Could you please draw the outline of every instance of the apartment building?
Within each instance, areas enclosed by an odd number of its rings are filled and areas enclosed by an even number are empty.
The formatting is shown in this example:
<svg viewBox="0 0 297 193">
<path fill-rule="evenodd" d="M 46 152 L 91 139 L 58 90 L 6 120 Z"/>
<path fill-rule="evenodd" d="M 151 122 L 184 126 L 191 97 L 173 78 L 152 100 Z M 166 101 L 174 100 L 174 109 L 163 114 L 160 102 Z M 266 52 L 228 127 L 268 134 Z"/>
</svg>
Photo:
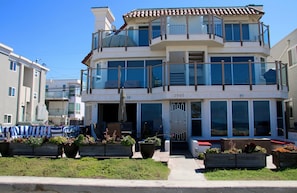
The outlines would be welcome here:
<svg viewBox="0 0 297 193">
<path fill-rule="evenodd" d="M 10 126 L 20 124 L 46 124 L 48 117 L 48 113 L 44 102 L 45 100 L 45 91 L 44 93 L 46 78 L 46 74 L 48 69 L 44 66 L 14 53 L 12 48 L 0 43 L 0 70 L 1 74 L 0 79 L 1 83 L 0 90 L 0 124 L 3 126 Z"/>
<path fill-rule="evenodd" d="M 95 18 L 94 30 L 92 36 L 92 50 L 82 61 L 87 69 L 82 70 L 82 101 L 86 104 L 85 119 L 85 125 L 95 124 L 103 130 L 105 125 L 118 121 L 118 109 L 120 97 L 120 89 L 124 90 L 126 97 L 127 122 L 131 123 L 134 131 L 134 137 L 142 139 L 144 132 L 163 134 L 164 138 L 179 142 L 189 142 L 193 139 L 216 140 L 223 138 L 240 137 L 264 137 L 280 139 L 284 137 L 284 101 L 288 96 L 288 85 L 286 79 L 286 73 L 287 66 L 279 61 L 267 62 L 267 58 L 270 54 L 269 26 L 260 21 L 264 13 L 262 5 L 249 5 L 245 6 L 223 7 L 152 8 L 148 9 L 135 9 L 123 15 L 123 25 L 118 30 L 112 25 L 115 19 L 109 7 L 95 7 L 91 9 Z"/>
<path fill-rule="evenodd" d="M 285 101 L 285 105 L 286 109 L 285 114 L 287 125 L 287 139 L 297 141 L 297 83 L 296 85 L 297 79 L 297 28 L 289 34 L 284 37 L 271 48 L 270 56 L 268 61 L 280 61 L 284 63 L 288 64 L 288 79 L 289 87 L 288 100 Z"/>
<path fill-rule="evenodd" d="M 84 116 L 84 104 L 81 100 L 80 90 L 81 86 L 80 80 L 74 79 L 52 79 L 46 80 L 45 95 L 45 101 L 47 108 L 49 112 L 49 125 L 79 125 L 83 122 Z"/>
</svg>

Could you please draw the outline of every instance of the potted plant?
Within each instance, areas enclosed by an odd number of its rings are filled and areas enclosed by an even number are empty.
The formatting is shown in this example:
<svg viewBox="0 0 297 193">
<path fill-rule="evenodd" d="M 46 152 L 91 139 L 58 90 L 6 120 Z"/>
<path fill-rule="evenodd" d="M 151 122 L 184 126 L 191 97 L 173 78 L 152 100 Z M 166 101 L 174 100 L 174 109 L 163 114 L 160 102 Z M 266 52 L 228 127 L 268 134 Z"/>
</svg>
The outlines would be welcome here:
<svg viewBox="0 0 297 193">
<path fill-rule="evenodd" d="M 155 149 L 157 146 L 161 146 L 161 139 L 156 136 L 152 136 L 154 137 L 148 137 L 142 141 L 140 141 L 138 142 L 140 151 L 142 156 L 144 159 L 151 158 L 153 157 Z"/>
<path fill-rule="evenodd" d="M 272 151 L 272 155 L 273 163 L 278 168 L 296 167 L 297 165 L 297 147 L 293 144 L 289 144 L 282 147 L 277 148 Z"/>
<path fill-rule="evenodd" d="M 246 144 L 244 149 L 238 149 L 236 148 L 234 143 L 230 143 L 230 148 L 229 150 L 221 151 L 221 149 L 217 148 L 211 148 L 206 150 L 204 162 L 205 168 L 262 168 L 266 166 L 266 153 L 267 153 L 266 149 L 256 145 L 252 143 Z"/>
<path fill-rule="evenodd" d="M 75 158 L 77 154 L 79 149 L 79 145 L 77 140 L 78 139 L 74 138 L 69 137 L 71 138 L 66 138 L 66 140 L 63 144 L 63 146 L 64 154 L 65 154 L 67 158 Z"/>
</svg>

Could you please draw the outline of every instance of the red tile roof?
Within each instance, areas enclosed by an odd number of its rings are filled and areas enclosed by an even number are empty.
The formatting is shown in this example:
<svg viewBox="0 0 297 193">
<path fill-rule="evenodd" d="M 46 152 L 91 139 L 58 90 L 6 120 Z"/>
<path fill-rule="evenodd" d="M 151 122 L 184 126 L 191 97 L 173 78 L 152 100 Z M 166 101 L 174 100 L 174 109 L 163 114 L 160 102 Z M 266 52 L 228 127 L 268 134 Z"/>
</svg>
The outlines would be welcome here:
<svg viewBox="0 0 297 193">
<path fill-rule="evenodd" d="M 262 15 L 265 13 L 260 9 L 255 8 L 260 6 L 253 6 L 247 5 L 249 6 L 239 7 L 208 7 L 202 8 L 204 7 L 198 8 L 199 7 L 187 8 L 163 8 L 141 9 L 137 9 L 127 13 L 123 16 L 124 19 L 142 17 L 152 17 L 167 16 L 180 15 L 178 16 L 187 15 L 209 15 L 211 14 L 220 16 L 225 15 Z"/>
</svg>

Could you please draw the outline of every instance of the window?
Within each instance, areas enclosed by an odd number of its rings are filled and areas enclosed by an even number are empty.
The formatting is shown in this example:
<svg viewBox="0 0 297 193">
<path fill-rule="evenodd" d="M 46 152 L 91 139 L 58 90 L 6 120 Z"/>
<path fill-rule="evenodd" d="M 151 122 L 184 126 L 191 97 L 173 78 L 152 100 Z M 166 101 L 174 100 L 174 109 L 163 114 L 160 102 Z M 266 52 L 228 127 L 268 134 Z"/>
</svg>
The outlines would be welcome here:
<svg viewBox="0 0 297 193">
<path fill-rule="evenodd" d="M 79 103 L 75 103 L 75 112 L 76 114 L 80 114 L 80 110 L 81 104 Z"/>
<path fill-rule="evenodd" d="M 288 53 L 288 60 L 289 66 L 292 66 L 293 64 L 292 54 L 292 50 L 289 50 Z"/>
<path fill-rule="evenodd" d="M 13 87 L 9 87 L 9 94 L 8 92 L 9 96 L 15 96 L 15 88 Z"/>
<path fill-rule="evenodd" d="M 74 103 L 69 103 L 68 106 L 68 114 L 74 114 L 75 110 L 74 107 L 75 109 Z"/>
<path fill-rule="evenodd" d="M 69 96 L 75 96 L 76 92 L 75 93 L 76 89 L 75 85 L 70 85 L 69 88 Z"/>
<path fill-rule="evenodd" d="M 140 26 L 139 29 L 139 46 L 148 46 L 149 44 L 149 39 L 148 26 Z"/>
<path fill-rule="evenodd" d="M 46 85 L 45 91 L 48 92 L 49 90 L 49 85 Z"/>
<path fill-rule="evenodd" d="M 61 91 L 66 91 L 66 85 L 64 84 L 63 83 L 62 88 L 63 90 Z"/>
<path fill-rule="evenodd" d="M 153 136 L 157 133 L 159 134 L 163 134 L 162 119 L 162 104 L 156 103 L 152 104 L 141 104 L 141 124 L 142 122 L 141 129 L 141 137 L 144 138 L 147 136 Z"/>
<path fill-rule="evenodd" d="M 140 86 L 144 87 L 144 61 L 142 60 L 137 60 L 135 61 L 127 61 L 127 79 L 125 80 L 134 80 L 132 81 L 138 80 L 140 83 L 139 87 Z"/>
<path fill-rule="evenodd" d="M 227 102 L 225 101 L 211 101 L 211 136 L 227 136 Z"/>
<path fill-rule="evenodd" d="M 250 56 L 240 56 L 238 57 L 211 57 L 211 77 L 212 85 L 217 85 L 222 84 L 222 68 L 221 61 L 224 60 L 224 74 L 225 78 L 224 83 L 226 84 L 241 85 L 245 85 L 249 84 L 250 80 L 249 67 L 248 61 L 251 60 L 252 64 L 252 72 L 255 72 L 254 71 L 254 67 L 253 60 L 254 62 L 254 57 Z M 255 74 L 253 73 L 252 74 L 252 82 L 254 83 L 255 78 Z"/>
<path fill-rule="evenodd" d="M 266 71 L 266 65 L 265 58 L 260 57 L 262 58 L 260 58 L 261 66 L 261 74 L 263 77 Z"/>
<path fill-rule="evenodd" d="M 125 61 L 109 61 L 108 64 L 108 80 L 118 80 L 118 66 L 121 66 L 121 82 L 123 83 L 125 79 L 125 68 L 124 70 L 125 65 Z"/>
<path fill-rule="evenodd" d="M 283 117 L 283 102 L 281 101 L 277 101 L 276 106 L 277 104 L 277 135 L 280 136 L 284 136 L 284 127 L 283 122 L 284 124 Z"/>
<path fill-rule="evenodd" d="M 10 61 L 10 70 L 12 71 L 16 71 L 16 66 L 17 66 L 16 62 L 12 61 Z"/>
<path fill-rule="evenodd" d="M 10 123 L 11 125 L 12 121 L 12 115 L 6 114 L 4 116 L 4 123 Z"/>
<path fill-rule="evenodd" d="M 270 114 L 269 101 L 255 101 L 253 102 L 254 120 L 254 131 L 255 131 L 254 135 L 257 136 L 270 136 L 271 134 L 270 118 Z"/>
<path fill-rule="evenodd" d="M 201 108 L 201 102 L 192 102 L 191 105 L 191 111 L 192 127 L 192 136 L 202 136 L 202 125 Z"/>
<path fill-rule="evenodd" d="M 242 25 L 238 24 L 225 24 L 225 30 L 226 38 L 225 36 L 226 41 L 236 41 L 247 40 L 251 39 L 248 37 L 250 36 L 249 31 L 249 24 L 240 24 Z M 241 27 L 242 33 L 242 38 L 241 40 L 240 33 L 240 27 Z"/>
<path fill-rule="evenodd" d="M 232 104 L 232 128 L 233 136 L 249 136 L 249 116 L 248 105 L 248 101 L 233 101 Z"/>
</svg>

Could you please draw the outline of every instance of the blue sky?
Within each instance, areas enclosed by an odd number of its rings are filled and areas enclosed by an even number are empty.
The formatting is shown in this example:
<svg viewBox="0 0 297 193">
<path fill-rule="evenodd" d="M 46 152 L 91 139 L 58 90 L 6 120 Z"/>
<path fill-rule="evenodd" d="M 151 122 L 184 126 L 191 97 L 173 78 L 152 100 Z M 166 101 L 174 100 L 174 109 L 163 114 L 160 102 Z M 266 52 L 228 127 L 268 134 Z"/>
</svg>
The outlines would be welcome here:
<svg viewBox="0 0 297 193">
<path fill-rule="evenodd" d="M 265 24 L 270 26 L 270 37 L 272 46 L 279 41 L 286 35 L 293 31 L 297 26 L 296 20 L 297 16 L 296 6 L 297 0 L 256 0 L 252 1 L 248 0 L 184 0 L 180 1 L 174 0 L 152 0 L 148 1 L 132 0 L 127 0 L 123 1 L 117 0 L 22 0 L 0 0 L 0 16 L 1 20 L 0 35 L 0 42 L 14 49 L 14 53 L 25 57 L 31 60 L 39 59 L 39 63 L 45 63 L 50 70 L 47 75 L 47 79 L 80 79 L 80 70 L 86 68 L 81 62 L 91 48 L 91 35 L 94 29 L 94 18 L 90 7 L 99 7 L 108 6 L 113 13 L 116 19 L 114 24 L 118 29 L 123 23 L 122 15 L 134 9 L 141 8 L 183 7 L 237 6 L 244 6 L 250 4 L 264 5 L 265 14 L 262 19 Z"/>
</svg>

